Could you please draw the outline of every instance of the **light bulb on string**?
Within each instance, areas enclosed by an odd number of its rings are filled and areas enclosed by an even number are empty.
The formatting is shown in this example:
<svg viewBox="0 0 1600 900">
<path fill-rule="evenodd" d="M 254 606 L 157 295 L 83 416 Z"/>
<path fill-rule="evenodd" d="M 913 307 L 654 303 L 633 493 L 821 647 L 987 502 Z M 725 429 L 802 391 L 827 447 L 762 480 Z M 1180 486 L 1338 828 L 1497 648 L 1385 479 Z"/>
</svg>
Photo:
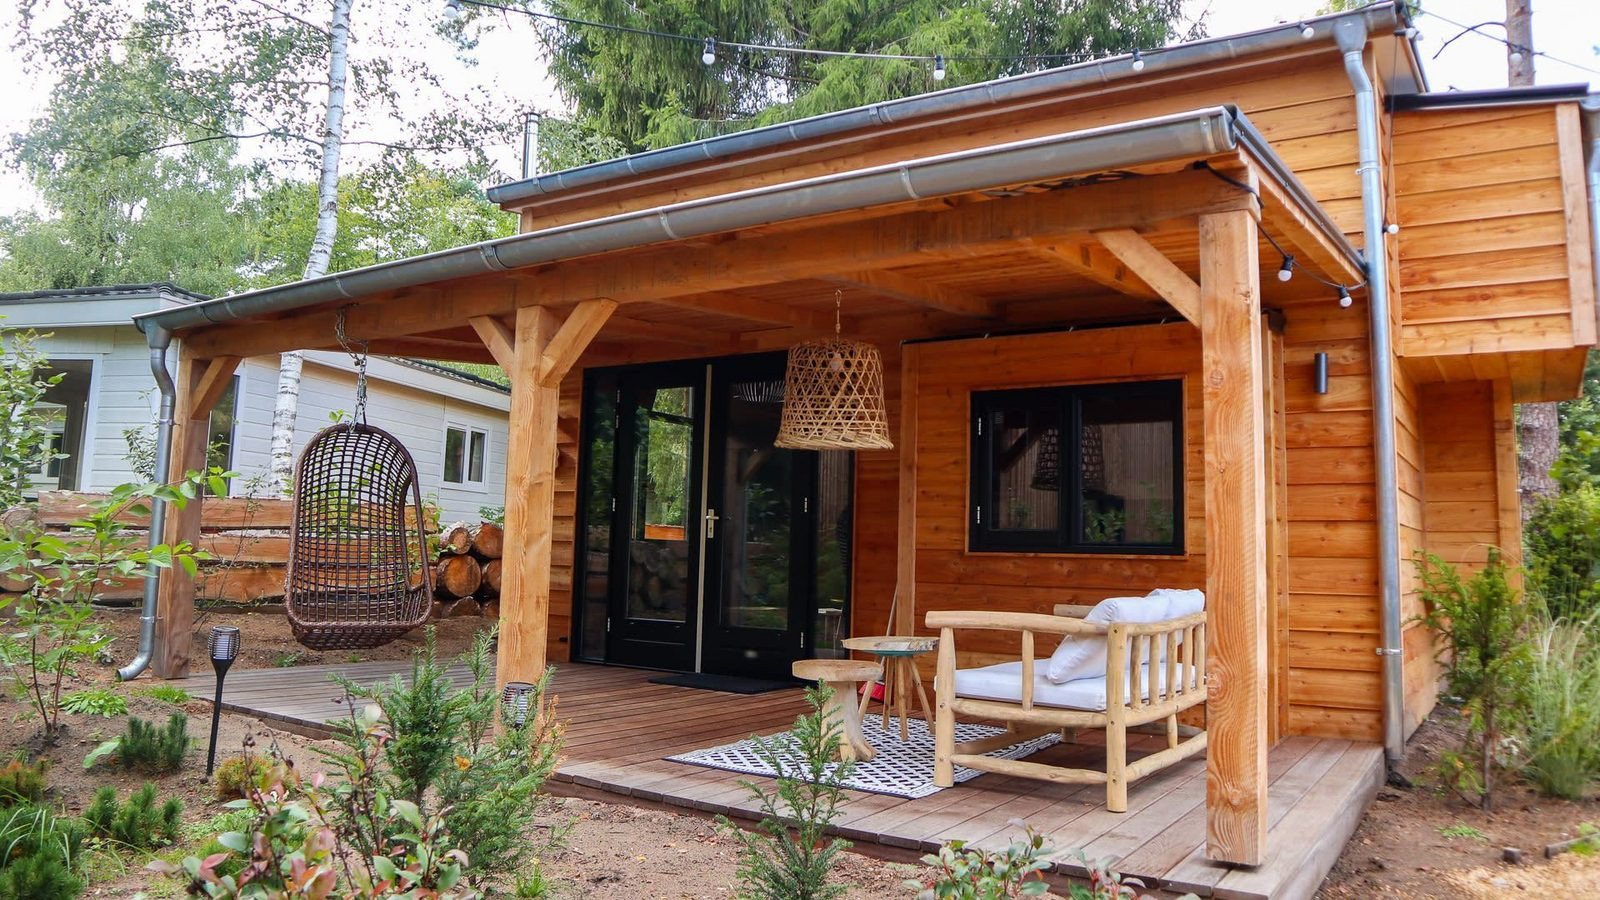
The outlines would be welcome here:
<svg viewBox="0 0 1600 900">
<path fill-rule="evenodd" d="M 1277 272 L 1277 279 L 1281 282 L 1287 282 L 1291 280 L 1293 276 L 1294 257 L 1290 255 L 1284 255 L 1281 265 Z"/>
<path fill-rule="evenodd" d="M 947 75 L 946 71 L 945 58 L 941 55 L 936 55 L 934 59 L 934 66 L 932 76 L 935 81 L 943 81 Z"/>
<path fill-rule="evenodd" d="M 716 61 L 716 42 L 714 38 L 707 36 L 704 40 L 701 58 L 702 63 L 707 66 L 713 65 Z"/>
<path fill-rule="evenodd" d="M 1343 284 L 1338 287 L 1338 300 L 1340 308 L 1348 308 L 1353 304 L 1353 300 L 1347 289 Z"/>
<path fill-rule="evenodd" d="M 1131 67 L 1133 71 L 1137 72 L 1142 71 L 1145 67 L 1145 62 L 1142 56 L 1141 52 L 1138 48 L 1134 48 L 1132 52 L 1132 60 Z"/>
<path fill-rule="evenodd" d="M 1301 28 L 1300 33 L 1303 40 L 1311 40 L 1315 35 L 1315 28 L 1311 25 L 1302 22 L 1299 23 Z"/>
<path fill-rule="evenodd" d="M 445 6 L 444 15 L 447 20 L 454 20 L 458 18 L 461 13 L 461 6 L 458 0 L 447 0 Z"/>
</svg>

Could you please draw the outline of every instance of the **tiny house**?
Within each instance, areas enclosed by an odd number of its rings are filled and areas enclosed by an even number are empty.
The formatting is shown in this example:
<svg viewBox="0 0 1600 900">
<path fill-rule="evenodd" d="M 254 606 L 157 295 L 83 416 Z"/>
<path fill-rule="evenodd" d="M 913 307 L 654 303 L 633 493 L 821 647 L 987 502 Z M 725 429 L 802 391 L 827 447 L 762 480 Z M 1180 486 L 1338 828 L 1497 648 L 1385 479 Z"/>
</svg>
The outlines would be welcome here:
<svg viewBox="0 0 1600 900">
<path fill-rule="evenodd" d="M 1464 93 L 1430 93 L 1401 8 L 1383 3 L 1296 24 L 1152 51 L 951 89 L 497 186 L 489 196 L 522 218 L 512 238 L 139 317 L 147 337 L 179 358 L 177 446 L 204 408 L 187 399 L 240 356 L 333 345 L 336 319 L 379 352 L 498 362 L 513 378 L 499 673 L 505 682 L 566 661 L 716 673 L 780 675 L 797 659 L 840 654 L 843 636 L 923 631 L 926 611 L 976 609 L 1038 612 L 1161 587 L 1204 588 L 1207 600 L 1205 856 L 1252 866 L 1269 859 L 1268 756 L 1275 744 L 1307 736 L 1384 747 L 1392 759 L 1435 702 L 1437 674 L 1410 559 L 1425 548 L 1463 564 L 1520 544 L 1513 404 L 1575 397 L 1596 330 L 1593 191 L 1595 104 L 1581 89 L 1543 88 Z M 778 450 L 786 348 L 837 333 L 880 349 L 893 450 Z M 162 593 L 160 672 L 181 674 L 189 656 L 184 575 L 172 571 Z M 965 642 L 962 665 L 1017 657 L 1012 642 Z"/>
</svg>

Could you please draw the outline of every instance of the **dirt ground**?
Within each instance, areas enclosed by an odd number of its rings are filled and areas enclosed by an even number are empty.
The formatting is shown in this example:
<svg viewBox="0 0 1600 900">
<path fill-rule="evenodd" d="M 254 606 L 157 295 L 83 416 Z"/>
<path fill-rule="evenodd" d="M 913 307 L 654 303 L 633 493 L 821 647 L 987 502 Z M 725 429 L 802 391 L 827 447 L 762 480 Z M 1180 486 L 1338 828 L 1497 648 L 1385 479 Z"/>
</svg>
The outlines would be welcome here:
<svg viewBox="0 0 1600 900">
<path fill-rule="evenodd" d="M 1507 784 L 1497 811 L 1487 814 L 1438 789 L 1430 771 L 1441 749 L 1454 746 L 1459 734 L 1451 713 L 1441 712 L 1417 731 L 1403 772 L 1416 786 L 1385 788 L 1318 895 L 1326 900 L 1375 897 L 1600 896 L 1600 856 L 1565 855 L 1546 861 L 1543 845 L 1575 836 L 1581 823 L 1600 824 L 1600 802 L 1553 801 L 1517 784 Z M 737 879 L 737 842 L 703 817 L 565 797 L 553 802 L 549 824 L 568 828 L 564 844 L 542 862 L 559 898 L 689 898 L 733 896 Z M 201 635 L 213 624 L 238 624 L 244 636 L 240 668 L 405 658 L 420 644 L 420 632 L 380 650 L 355 654 L 314 654 L 294 643 L 280 610 L 209 612 L 196 625 Z M 99 785 L 113 783 L 125 795 L 146 779 L 101 767 L 85 772 L 80 761 L 90 749 L 125 730 L 125 719 L 64 714 L 66 737 L 45 753 L 52 761 L 51 784 L 55 805 L 80 814 Z M 186 823 L 201 823 L 224 810 L 203 775 L 210 714 L 209 702 L 197 697 L 182 705 L 194 743 L 182 772 L 156 779 L 163 795 L 183 799 Z M 155 682 L 147 676 L 125 686 L 114 683 L 114 667 L 132 654 L 138 613 L 118 609 L 97 614 L 117 637 L 108 665 L 87 667 L 68 689 L 107 685 L 128 698 L 130 714 L 159 722 L 179 708 L 138 693 Z M 90 857 L 91 897 L 179 896 L 179 886 L 143 871 L 146 859 L 97 854 Z M 304 769 L 320 769 L 316 749 L 330 745 L 269 728 L 250 717 L 223 715 L 218 760 L 236 752 L 247 734 L 261 747 L 276 744 Z M 852 899 L 910 896 L 903 880 L 921 875 L 921 867 L 883 861 L 851 853 L 838 871 Z M 25 716 L 25 706 L 8 692 L 0 696 L 0 759 L 33 751 L 37 723 Z M 484 620 L 463 617 L 438 623 L 441 654 L 459 653 Z M 1501 862 L 1502 847 L 1522 848 L 1522 865 Z M 161 855 L 181 858 L 182 850 L 168 850 Z"/>
<path fill-rule="evenodd" d="M 1549 861 L 1542 855 L 1545 845 L 1576 837 L 1583 823 L 1600 826 L 1600 803 L 1593 797 L 1581 803 L 1548 798 L 1519 783 L 1508 780 L 1497 793 L 1496 810 L 1488 813 L 1441 789 L 1432 771 L 1442 751 L 1460 746 L 1460 721 L 1453 711 L 1441 708 L 1413 735 L 1401 773 L 1414 783 L 1410 789 L 1387 786 L 1381 793 L 1317 895 L 1324 900 L 1377 897 L 1432 898 L 1526 896 L 1574 898 L 1600 896 L 1600 855 L 1565 854 Z M 1504 847 L 1523 850 L 1521 865 L 1502 861 Z"/>
</svg>

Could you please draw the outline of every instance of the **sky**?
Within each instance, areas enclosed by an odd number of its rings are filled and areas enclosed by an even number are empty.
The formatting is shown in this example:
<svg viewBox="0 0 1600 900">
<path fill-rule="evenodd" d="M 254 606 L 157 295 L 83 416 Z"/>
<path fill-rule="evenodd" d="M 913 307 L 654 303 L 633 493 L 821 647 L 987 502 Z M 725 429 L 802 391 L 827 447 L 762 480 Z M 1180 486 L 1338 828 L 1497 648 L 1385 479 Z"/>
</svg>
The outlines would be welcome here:
<svg viewBox="0 0 1600 900">
<path fill-rule="evenodd" d="M 1504 19 L 1504 0 L 1427 0 L 1426 11 L 1418 17 L 1419 47 L 1432 91 L 1496 88 L 1507 84 L 1504 43 L 1473 32 L 1443 46 L 1465 26 Z M 476 67 L 448 61 L 441 65 L 442 73 L 456 88 L 494 91 L 523 108 L 555 113 L 563 108 L 538 56 L 528 51 L 534 42 L 529 25 L 514 21 L 510 28 L 493 30 L 478 47 Z M 1595 0 L 1532 0 L 1534 48 L 1555 58 L 1539 57 L 1534 64 L 1539 84 L 1590 83 L 1591 89 L 1600 90 L 1600 69 L 1600 3 Z M 1253 30 L 1311 15 L 1328 0 L 1185 0 L 1188 19 L 1204 15 L 1209 33 L 1213 37 Z M 40 114 L 53 80 L 26 71 L 16 53 L 0 52 L 0 83 L 11 87 L 0 93 L 0 137 L 25 130 L 30 120 Z M 0 216 L 37 206 L 39 200 L 8 160 L 0 161 Z M 16 4 L 0 2 L 0 39 L 9 50 L 18 28 Z M 518 171 L 520 147 L 510 144 L 493 150 L 500 167 L 507 172 Z M 1490 35 L 1503 34 L 1496 25 L 1483 29 Z"/>
</svg>

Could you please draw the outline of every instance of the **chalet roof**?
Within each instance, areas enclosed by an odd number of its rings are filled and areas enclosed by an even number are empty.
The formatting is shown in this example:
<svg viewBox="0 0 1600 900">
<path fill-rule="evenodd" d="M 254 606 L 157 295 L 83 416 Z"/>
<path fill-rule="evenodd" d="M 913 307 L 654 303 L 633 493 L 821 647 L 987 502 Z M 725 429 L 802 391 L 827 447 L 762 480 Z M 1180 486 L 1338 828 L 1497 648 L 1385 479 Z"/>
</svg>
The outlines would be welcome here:
<svg viewBox="0 0 1600 900">
<path fill-rule="evenodd" d="M 100 285 L 63 289 L 50 289 L 33 291 L 0 293 L 0 303 L 16 303 L 84 300 L 88 299 L 135 298 L 140 297 L 163 298 L 183 302 L 198 302 L 212 299 L 209 295 L 194 292 L 170 282 Z"/>
<path fill-rule="evenodd" d="M 1457 90 L 1429 93 L 1409 93 L 1391 94 L 1386 101 L 1391 111 L 1453 108 L 1499 107 L 1521 105 L 1540 105 L 1564 101 L 1581 101 L 1590 95 L 1587 83 L 1527 86 L 1478 90 Z"/>
<path fill-rule="evenodd" d="M 1266 29 L 1187 42 L 1142 53 L 1143 67 L 1135 72 L 1130 54 L 1090 61 L 891 100 L 648 151 L 490 187 L 486 193 L 490 201 L 510 207 L 539 198 L 716 159 L 734 156 L 865 129 L 883 127 L 1045 94 L 1063 94 L 1098 89 L 1110 83 L 1187 68 L 1206 68 L 1246 57 L 1301 47 L 1310 42 L 1333 42 L 1336 22 L 1362 19 L 1369 35 L 1390 34 L 1409 23 L 1403 7 L 1393 3 L 1377 3 L 1349 11 L 1280 24 Z M 1424 91 L 1427 87 L 1419 66 L 1413 65 L 1415 82 L 1410 89 Z"/>
</svg>

